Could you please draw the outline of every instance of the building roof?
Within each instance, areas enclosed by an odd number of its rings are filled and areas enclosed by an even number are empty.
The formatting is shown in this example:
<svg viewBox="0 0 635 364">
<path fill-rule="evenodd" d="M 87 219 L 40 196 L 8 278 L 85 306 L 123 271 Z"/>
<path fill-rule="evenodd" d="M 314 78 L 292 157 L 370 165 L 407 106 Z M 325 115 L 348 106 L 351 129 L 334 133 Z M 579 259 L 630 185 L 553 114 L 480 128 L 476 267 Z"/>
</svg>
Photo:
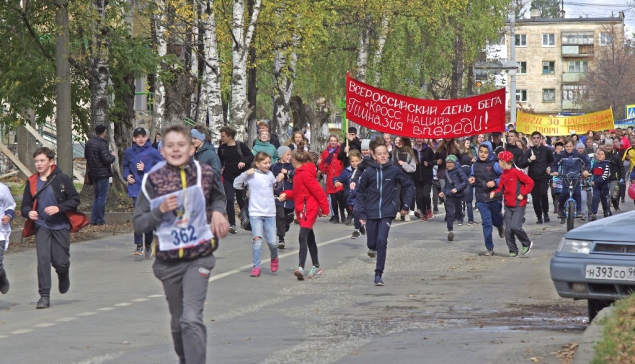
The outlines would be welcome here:
<svg viewBox="0 0 635 364">
<path fill-rule="evenodd" d="M 615 22 L 624 23 L 624 18 L 620 17 L 606 17 L 602 18 L 543 18 L 525 19 L 527 18 L 520 19 L 516 19 L 516 24 L 529 25 L 539 25 L 551 23 L 587 23 L 610 22 Z M 506 23 L 507 24 L 511 23 L 508 20 Z"/>
</svg>

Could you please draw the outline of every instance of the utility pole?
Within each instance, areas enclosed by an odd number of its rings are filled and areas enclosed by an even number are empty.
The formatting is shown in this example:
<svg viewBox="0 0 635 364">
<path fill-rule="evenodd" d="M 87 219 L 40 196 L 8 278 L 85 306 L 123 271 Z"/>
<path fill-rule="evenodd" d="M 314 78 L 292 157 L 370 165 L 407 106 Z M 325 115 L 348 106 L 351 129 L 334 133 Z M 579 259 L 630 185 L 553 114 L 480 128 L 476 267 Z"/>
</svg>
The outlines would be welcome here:
<svg viewBox="0 0 635 364">
<path fill-rule="evenodd" d="M 58 164 L 61 170 L 70 176 L 73 176 L 73 151 L 72 130 L 71 107 L 71 89 L 70 70 L 69 29 L 68 0 L 55 0 L 56 8 L 56 24 L 57 28 L 56 51 L 56 70 L 57 82 L 56 89 L 57 93 L 56 100 L 56 106 L 57 118 L 56 122 L 57 130 L 57 148 Z"/>
<path fill-rule="evenodd" d="M 516 121 L 516 77 L 517 69 L 509 69 L 510 80 L 510 123 L 515 125 Z M 510 27 L 510 63 L 516 63 L 515 50 L 515 12 L 513 9 L 511 12 Z"/>
</svg>

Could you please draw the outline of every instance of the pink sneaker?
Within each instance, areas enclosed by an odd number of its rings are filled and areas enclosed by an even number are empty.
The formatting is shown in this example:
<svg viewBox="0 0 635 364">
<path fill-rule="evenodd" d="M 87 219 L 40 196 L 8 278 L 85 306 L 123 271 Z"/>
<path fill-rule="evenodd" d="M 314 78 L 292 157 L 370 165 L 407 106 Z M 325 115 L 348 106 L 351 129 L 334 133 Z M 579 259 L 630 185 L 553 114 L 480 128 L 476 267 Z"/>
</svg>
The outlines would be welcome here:
<svg viewBox="0 0 635 364">
<path fill-rule="evenodd" d="M 270 266 L 271 268 L 271 272 L 277 272 L 277 271 L 279 267 L 279 260 L 277 257 L 276 259 L 272 259 L 271 262 Z"/>
<path fill-rule="evenodd" d="M 259 277 L 260 275 L 261 270 L 260 267 L 256 267 L 251 269 L 250 277 Z"/>
</svg>

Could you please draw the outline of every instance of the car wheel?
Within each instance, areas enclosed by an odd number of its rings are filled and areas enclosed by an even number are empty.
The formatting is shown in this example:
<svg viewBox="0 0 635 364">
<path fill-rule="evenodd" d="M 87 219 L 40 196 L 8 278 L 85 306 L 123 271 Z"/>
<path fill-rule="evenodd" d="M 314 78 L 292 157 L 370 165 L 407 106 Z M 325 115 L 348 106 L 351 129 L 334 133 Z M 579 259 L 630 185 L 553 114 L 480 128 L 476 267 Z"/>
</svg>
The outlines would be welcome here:
<svg viewBox="0 0 635 364">
<path fill-rule="evenodd" d="M 593 320 L 602 309 L 611 305 L 614 301 L 612 300 L 607 300 L 589 299 L 588 302 L 588 310 L 589 322 L 590 324 Z"/>
</svg>

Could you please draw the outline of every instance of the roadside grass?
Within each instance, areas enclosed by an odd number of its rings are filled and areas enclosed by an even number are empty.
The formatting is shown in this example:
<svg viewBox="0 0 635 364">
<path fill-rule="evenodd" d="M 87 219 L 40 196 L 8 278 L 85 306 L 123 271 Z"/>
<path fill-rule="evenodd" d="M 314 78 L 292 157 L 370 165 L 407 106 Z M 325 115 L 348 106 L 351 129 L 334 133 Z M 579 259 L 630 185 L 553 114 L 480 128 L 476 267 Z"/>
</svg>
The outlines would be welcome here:
<svg viewBox="0 0 635 364">
<path fill-rule="evenodd" d="M 619 300 L 613 304 L 615 308 L 611 314 L 603 320 L 603 339 L 595 345 L 596 355 L 591 364 L 630 364 L 635 363 L 635 330 L 635 294 L 629 297 Z"/>
</svg>

